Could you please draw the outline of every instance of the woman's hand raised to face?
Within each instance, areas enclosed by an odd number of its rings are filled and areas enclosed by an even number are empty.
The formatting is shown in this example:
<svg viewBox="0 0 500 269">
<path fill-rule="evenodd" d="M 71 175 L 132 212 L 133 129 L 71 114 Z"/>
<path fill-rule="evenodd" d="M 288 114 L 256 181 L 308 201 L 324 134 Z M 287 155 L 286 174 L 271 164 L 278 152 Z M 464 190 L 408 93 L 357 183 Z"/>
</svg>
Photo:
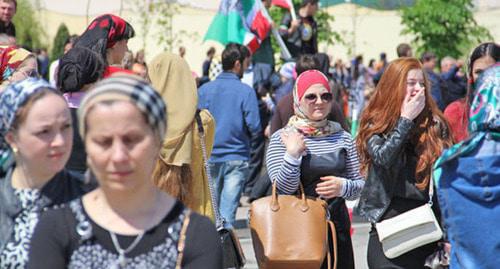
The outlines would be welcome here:
<svg viewBox="0 0 500 269">
<path fill-rule="evenodd" d="M 321 177 L 322 182 L 318 183 L 316 187 L 316 191 L 319 196 L 323 198 L 330 199 L 332 198 L 341 196 L 344 182 L 347 180 L 344 178 L 332 176 L 324 176 L 326 177 Z"/>
<path fill-rule="evenodd" d="M 417 88 L 418 86 L 417 93 L 412 96 L 411 93 L 407 93 L 403 102 L 403 104 L 401 110 L 401 117 L 404 117 L 408 119 L 413 120 L 420 114 L 425 106 L 425 87 L 421 86 L 420 86 L 418 82 L 416 86 Z"/>
<path fill-rule="evenodd" d="M 297 159 L 302 155 L 306 148 L 305 142 L 304 139 L 304 135 L 298 132 L 290 131 L 283 131 L 281 134 L 281 139 L 286 148 L 286 152 L 293 157 Z"/>
</svg>

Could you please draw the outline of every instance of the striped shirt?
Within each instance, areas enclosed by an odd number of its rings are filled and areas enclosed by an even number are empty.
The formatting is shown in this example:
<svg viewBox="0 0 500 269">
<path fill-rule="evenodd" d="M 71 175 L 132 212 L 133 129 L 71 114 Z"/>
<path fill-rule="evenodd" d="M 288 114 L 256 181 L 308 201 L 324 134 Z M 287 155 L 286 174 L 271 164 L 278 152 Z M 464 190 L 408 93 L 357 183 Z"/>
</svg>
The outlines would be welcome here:
<svg viewBox="0 0 500 269">
<path fill-rule="evenodd" d="M 365 182 L 360 173 L 360 166 L 357 152 L 351 136 L 347 131 L 341 131 L 331 135 L 322 137 L 305 137 L 306 150 L 305 154 L 325 154 L 333 152 L 343 148 L 346 150 L 346 169 L 343 176 L 345 179 L 342 189 L 342 197 L 348 200 L 353 200 L 359 197 Z M 272 135 L 266 157 L 267 170 L 272 181 L 276 179 L 277 187 L 280 193 L 287 194 L 292 194 L 296 192 L 299 185 L 301 172 L 300 170 L 302 158 L 297 159 L 287 154 L 285 145 L 282 143 L 280 135 L 283 129 L 280 129 Z"/>
</svg>

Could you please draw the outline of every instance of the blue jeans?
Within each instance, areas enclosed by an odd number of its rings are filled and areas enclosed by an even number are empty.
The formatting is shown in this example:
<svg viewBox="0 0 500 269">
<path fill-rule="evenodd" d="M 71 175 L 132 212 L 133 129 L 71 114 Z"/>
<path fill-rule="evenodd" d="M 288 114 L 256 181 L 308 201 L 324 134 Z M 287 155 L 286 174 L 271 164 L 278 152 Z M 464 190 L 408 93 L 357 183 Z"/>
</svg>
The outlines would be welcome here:
<svg viewBox="0 0 500 269">
<path fill-rule="evenodd" d="M 272 73 L 272 68 L 271 64 L 263 63 L 254 63 L 253 68 L 254 77 L 253 78 L 253 85 L 257 85 L 262 82 L 269 79 Z"/>
<path fill-rule="evenodd" d="M 209 163 L 209 166 L 211 175 L 217 195 L 217 199 L 221 216 L 225 219 L 226 222 L 224 226 L 226 228 L 232 228 L 235 221 L 236 213 L 243 188 L 249 172 L 249 165 L 248 161 L 238 160 L 214 163 Z"/>
</svg>

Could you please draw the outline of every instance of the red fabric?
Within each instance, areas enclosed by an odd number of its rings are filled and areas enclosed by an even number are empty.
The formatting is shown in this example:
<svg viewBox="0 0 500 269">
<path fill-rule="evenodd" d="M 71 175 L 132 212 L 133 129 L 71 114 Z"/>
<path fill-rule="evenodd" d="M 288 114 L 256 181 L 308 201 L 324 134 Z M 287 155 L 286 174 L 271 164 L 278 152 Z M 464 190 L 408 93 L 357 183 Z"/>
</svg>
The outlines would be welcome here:
<svg viewBox="0 0 500 269">
<path fill-rule="evenodd" d="M 467 106 L 464 98 L 463 98 L 449 104 L 444 111 L 444 115 L 448 122 L 451 130 L 451 134 L 454 141 L 456 143 L 460 142 L 468 138 L 468 119 L 467 114 L 468 106 Z"/>
<path fill-rule="evenodd" d="M 117 16 L 110 14 L 104 14 L 94 19 L 88 27 L 86 31 L 93 30 L 96 26 L 101 29 L 107 31 L 107 43 L 106 48 L 110 48 L 114 46 L 119 39 L 124 39 L 120 37 L 122 37 L 125 31 L 126 27 L 126 22 L 121 18 Z"/>
<path fill-rule="evenodd" d="M 120 38 L 116 38 L 123 35 L 125 31 L 126 26 L 126 22 L 121 18 L 117 16 L 113 15 L 110 14 L 112 20 L 114 24 L 112 28 L 111 26 L 109 33 L 108 31 L 108 41 L 107 48 L 112 48 L 115 44 L 117 39 L 121 39 Z"/>
<path fill-rule="evenodd" d="M 252 32 L 257 35 L 260 40 L 264 40 L 267 36 L 271 28 L 271 25 L 267 19 L 262 13 L 261 11 L 258 11 L 253 19 L 251 27 Z"/>
<path fill-rule="evenodd" d="M 134 73 L 130 70 L 124 69 L 120 67 L 112 66 L 108 66 L 105 70 L 103 76 L 103 78 L 106 78 L 110 76 L 115 73 L 122 72 L 134 75 Z"/>
<path fill-rule="evenodd" d="M 260 46 L 260 42 L 258 38 L 254 35 L 252 39 L 245 44 L 245 46 L 249 49 L 252 54 L 255 53 Z"/>
<path fill-rule="evenodd" d="M 283 8 L 290 9 L 290 6 L 288 1 L 286 0 L 272 0 L 272 5 L 278 6 Z"/>
<path fill-rule="evenodd" d="M 297 78 L 296 84 L 296 88 L 298 100 L 301 100 L 303 96 L 309 87 L 316 84 L 320 84 L 324 86 L 330 93 L 331 91 L 327 78 L 324 74 L 317 70 L 308 70 L 304 72 Z"/>
<path fill-rule="evenodd" d="M 24 60 L 13 62 L 9 62 L 12 57 L 12 52 L 18 49 L 17 48 L 16 46 L 10 46 L 5 48 L 0 49 L 1 58 L 0 67 L 0 82 L 2 79 L 2 77 L 6 69 L 9 68 L 11 69 L 11 72 L 13 72 L 20 66 L 23 61 Z"/>
</svg>

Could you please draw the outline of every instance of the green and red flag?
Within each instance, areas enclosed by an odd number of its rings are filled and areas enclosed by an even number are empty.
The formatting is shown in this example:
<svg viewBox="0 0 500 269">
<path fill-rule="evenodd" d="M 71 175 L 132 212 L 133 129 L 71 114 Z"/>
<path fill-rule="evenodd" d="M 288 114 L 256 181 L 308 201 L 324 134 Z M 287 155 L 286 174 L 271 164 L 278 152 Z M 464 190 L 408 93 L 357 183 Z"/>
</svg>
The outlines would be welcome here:
<svg viewBox="0 0 500 269">
<path fill-rule="evenodd" d="M 237 43 L 245 45 L 253 52 L 257 50 L 261 42 L 268 34 L 271 28 L 271 24 L 262 11 L 262 5 L 261 0 L 221 0 L 218 12 L 214 18 L 205 35 L 204 40 L 213 40 L 225 45 L 231 42 Z"/>
</svg>

